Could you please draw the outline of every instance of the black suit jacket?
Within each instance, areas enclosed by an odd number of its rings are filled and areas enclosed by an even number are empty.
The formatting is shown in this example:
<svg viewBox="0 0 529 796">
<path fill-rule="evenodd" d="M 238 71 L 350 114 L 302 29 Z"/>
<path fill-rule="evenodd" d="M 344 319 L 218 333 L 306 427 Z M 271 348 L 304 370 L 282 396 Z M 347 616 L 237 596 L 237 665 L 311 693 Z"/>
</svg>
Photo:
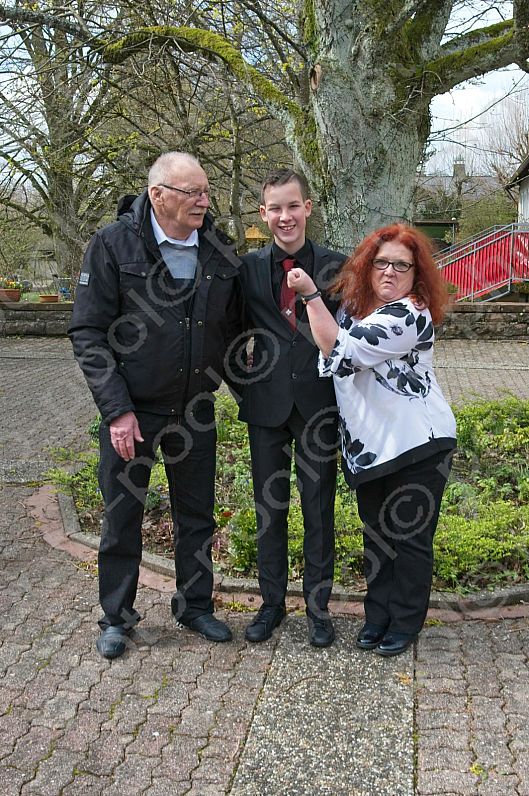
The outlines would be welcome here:
<svg viewBox="0 0 529 796">
<path fill-rule="evenodd" d="M 285 422 L 295 406 L 306 421 L 327 410 L 336 412 L 336 403 L 332 379 L 318 376 L 318 349 L 313 340 L 305 307 L 294 335 L 287 320 L 281 314 L 273 295 L 271 274 L 272 260 L 272 246 L 242 256 L 240 275 L 246 308 L 246 323 L 249 336 L 253 336 L 254 342 L 252 367 L 247 369 L 242 387 L 242 398 L 239 409 L 239 418 L 247 423 L 268 427 L 279 426 Z M 328 297 L 326 291 L 346 257 L 342 254 L 323 248 L 311 242 L 313 250 L 313 278 L 318 288 L 322 290 L 325 303 L 332 314 L 336 313 L 338 301 Z"/>
</svg>

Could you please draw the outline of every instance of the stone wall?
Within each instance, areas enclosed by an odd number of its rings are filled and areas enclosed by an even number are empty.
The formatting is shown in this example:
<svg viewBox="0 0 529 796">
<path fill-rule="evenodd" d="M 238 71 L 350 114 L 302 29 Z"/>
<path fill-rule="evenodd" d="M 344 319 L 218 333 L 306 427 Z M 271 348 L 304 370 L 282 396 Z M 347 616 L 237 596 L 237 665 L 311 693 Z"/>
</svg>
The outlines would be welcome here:
<svg viewBox="0 0 529 796">
<path fill-rule="evenodd" d="M 45 303 L 16 302 L 18 303 L 0 303 L 0 336 L 14 335 L 19 336 L 65 336 L 70 322 L 73 304 L 69 302 Z"/>
<path fill-rule="evenodd" d="M 529 303 L 509 302 L 494 302 L 478 303 L 462 303 L 454 306 L 446 316 L 442 324 L 436 333 L 436 338 L 451 339 L 524 340 L 529 339 Z"/>
<path fill-rule="evenodd" d="M 491 303 L 464 303 L 456 305 L 447 315 L 442 325 L 437 331 L 437 338 L 454 339 L 525 340 L 529 338 L 529 303 L 489 302 Z M 20 302 L 18 303 L 0 304 L 0 335 L 57 336 L 65 335 L 70 321 L 72 307 L 71 303 L 44 304 Z"/>
</svg>

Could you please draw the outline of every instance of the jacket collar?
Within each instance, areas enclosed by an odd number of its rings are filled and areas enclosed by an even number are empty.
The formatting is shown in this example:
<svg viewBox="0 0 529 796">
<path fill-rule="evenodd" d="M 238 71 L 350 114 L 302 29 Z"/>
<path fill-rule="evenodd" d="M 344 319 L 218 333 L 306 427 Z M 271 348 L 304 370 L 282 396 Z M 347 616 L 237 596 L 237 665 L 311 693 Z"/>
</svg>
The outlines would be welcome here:
<svg viewBox="0 0 529 796">
<path fill-rule="evenodd" d="M 317 244 L 314 241 L 310 240 L 312 246 L 314 257 L 314 262 L 316 265 L 319 261 L 328 259 L 331 255 L 331 252 Z M 273 244 L 269 244 L 257 252 L 258 259 L 269 260 L 272 254 L 273 248 L 272 250 Z"/>
<path fill-rule="evenodd" d="M 118 220 L 132 230 L 135 234 L 144 239 L 146 247 L 155 255 L 157 259 L 161 258 L 158 246 L 154 234 L 150 215 L 151 205 L 147 190 L 144 190 L 139 196 L 128 195 L 119 200 L 118 207 Z M 199 259 L 204 264 L 217 249 L 222 256 L 223 249 L 232 243 L 231 239 L 215 228 L 212 215 L 208 212 L 205 216 L 202 227 L 198 230 L 199 238 Z"/>
</svg>

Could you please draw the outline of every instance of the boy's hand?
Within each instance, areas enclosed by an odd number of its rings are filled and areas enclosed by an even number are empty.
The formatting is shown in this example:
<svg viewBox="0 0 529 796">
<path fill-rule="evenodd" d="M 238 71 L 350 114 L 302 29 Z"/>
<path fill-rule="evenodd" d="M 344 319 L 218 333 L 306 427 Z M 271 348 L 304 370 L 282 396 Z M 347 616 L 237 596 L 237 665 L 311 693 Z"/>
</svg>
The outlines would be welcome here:
<svg viewBox="0 0 529 796">
<path fill-rule="evenodd" d="M 309 295 L 317 291 L 317 287 L 311 277 L 301 268 L 292 268 L 287 275 L 287 285 L 301 295 Z"/>
</svg>

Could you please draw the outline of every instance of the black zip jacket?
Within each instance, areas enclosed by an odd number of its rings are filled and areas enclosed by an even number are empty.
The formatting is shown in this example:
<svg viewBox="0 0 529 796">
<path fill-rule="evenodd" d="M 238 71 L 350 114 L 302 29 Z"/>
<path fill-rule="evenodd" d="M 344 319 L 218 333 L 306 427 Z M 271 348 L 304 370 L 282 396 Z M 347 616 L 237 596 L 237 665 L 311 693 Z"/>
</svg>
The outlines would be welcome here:
<svg viewBox="0 0 529 796">
<path fill-rule="evenodd" d="M 223 360 L 227 347 L 241 330 L 241 302 L 238 275 L 238 261 L 228 238 L 215 229 L 208 214 L 199 233 L 199 259 L 195 281 L 182 296 L 163 260 L 152 230 L 148 195 L 146 190 L 140 197 L 125 197 L 118 207 L 118 220 L 100 230 L 92 237 L 86 252 L 76 294 L 71 324 L 68 331 L 78 361 L 103 419 L 107 423 L 128 411 L 144 411 L 160 414 L 182 416 L 189 401 L 203 393 L 210 393 L 218 387 L 223 377 Z"/>
</svg>

